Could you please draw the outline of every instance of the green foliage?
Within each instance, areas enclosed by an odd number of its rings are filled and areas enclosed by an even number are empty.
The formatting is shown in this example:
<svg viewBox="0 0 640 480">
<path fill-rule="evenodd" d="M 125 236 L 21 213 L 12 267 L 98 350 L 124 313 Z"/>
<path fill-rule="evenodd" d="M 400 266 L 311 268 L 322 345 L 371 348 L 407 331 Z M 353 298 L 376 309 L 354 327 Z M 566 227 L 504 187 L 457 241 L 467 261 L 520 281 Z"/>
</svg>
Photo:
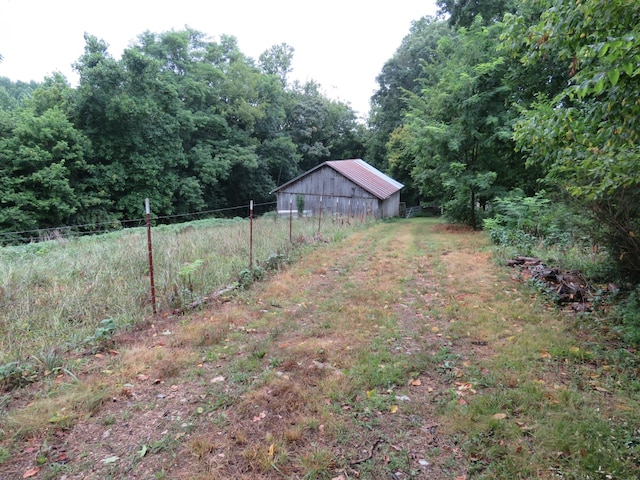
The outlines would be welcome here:
<svg viewBox="0 0 640 480">
<path fill-rule="evenodd" d="M 4 447 L 0 447 L 0 464 L 10 459 L 11 457 L 10 452 L 5 448 Z"/>
<path fill-rule="evenodd" d="M 614 315 L 620 322 L 619 330 L 626 342 L 632 345 L 636 346 L 640 345 L 640 286 L 636 286 L 634 290 L 630 292 L 627 298 L 619 303 L 615 308 Z"/>
<path fill-rule="evenodd" d="M 366 142 L 366 159 L 383 171 L 390 173 L 392 177 L 406 185 L 401 194 L 408 204 L 417 206 L 420 194 L 419 183 L 412 178 L 411 173 L 415 156 L 411 151 L 402 147 L 406 142 L 398 143 L 398 136 L 406 134 L 407 130 L 403 127 L 404 117 L 408 109 L 406 99 L 407 93 L 419 94 L 423 87 L 419 79 L 432 74 L 430 69 L 440 61 L 437 51 L 439 43 L 455 34 L 446 22 L 442 22 L 430 17 L 424 17 L 412 23 L 410 30 L 392 57 L 384 65 L 376 80 L 379 86 L 371 99 L 372 107 L 369 121 L 370 129 Z"/>
<path fill-rule="evenodd" d="M 0 230 L 5 231 L 52 227 L 72 221 L 75 213 L 84 207 L 95 204 L 95 193 L 87 191 L 87 178 L 92 171 L 84 159 L 91 148 L 85 136 L 74 127 L 60 107 L 55 105 L 40 112 L 35 99 L 11 115 L 12 126 L 0 138 L 0 192 L 2 196 L 0 214 Z M 42 87 L 34 92 L 34 97 L 42 92 Z"/>
<path fill-rule="evenodd" d="M 0 80 L 0 231 L 19 231 L 77 223 L 87 224 L 140 217 L 144 198 L 150 198 L 155 214 L 162 216 L 214 209 L 244 204 L 250 199 L 261 202 L 272 201 L 272 189 L 318 163 L 333 158 L 354 158 L 363 157 L 362 138 L 364 134 L 350 105 L 324 97 L 317 82 L 287 84 L 294 49 L 284 44 L 271 47 L 256 62 L 240 52 L 236 38 L 222 35 L 217 43 L 206 38 L 204 34 L 189 28 L 157 34 L 145 31 L 117 60 L 108 53 L 106 42 L 86 34 L 84 53 L 74 65 L 79 74 L 79 87 L 74 88 L 58 73 L 39 86 Z"/>
<path fill-rule="evenodd" d="M 263 279 L 265 275 L 265 271 L 262 267 L 258 266 L 253 266 L 248 268 L 241 270 L 238 275 L 238 279 L 237 284 L 240 289 L 246 289 L 250 287 L 254 282 L 259 281 Z"/>
<path fill-rule="evenodd" d="M 494 22 L 500 20 L 505 12 L 509 10 L 514 9 L 518 2 L 509 0 L 487 0 L 479 1 L 457 0 L 437 0 L 437 4 L 440 8 L 440 14 L 446 13 L 449 14 L 449 23 L 456 26 L 467 27 L 471 25 L 477 17 L 481 17 L 485 23 Z"/>
<path fill-rule="evenodd" d="M 37 378 L 38 373 L 35 367 L 25 362 L 15 361 L 0 365 L 0 390 L 9 391 L 32 382 Z"/>
<path fill-rule="evenodd" d="M 98 326 L 95 331 L 92 335 L 85 338 L 84 343 L 87 344 L 99 347 L 103 347 L 111 341 L 111 338 L 116 331 L 117 327 L 116 323 L 113 318 L 109 318 L 101 320 L 99 328 Z"/>
<path fill-rule="evenodd" d="M 620 270 L 636 281 L 640 279 L 640 245 L 634 236 L 639 224 L 637 203 L 640 198 L 640 177 L 637 166 L 639 153 L 640 105 L 631 99 L 640 96 L 639 67 L 640 27 L 640 3 L 631 0 L 566 2 L 553 0 L 541 2 L 523 2 L 542 10 L 539 20 L 532 23 L 521 15 L 509 17 L 507 42 L 511 47 L 511 54 L 521 60 L 525 67 L 543 68 L 549 58 L 563 66 L 568 79 L 560 92 L 541 91 L 535 103 L 523 109 L 514 136 L 517 147 L 528 156 L 528 163 L 544 170 L 546 183 L 552 188 L 564 189 L 582 208 L 591 210 L 606 228 L 598 233 L 610 248 L 612 261 L 618 263 Z"/>
<path fill-rule="evenodd" d="M 287 264 L 290 260 L 288 256 L 282 253 L 276 253 L 272 254 L 259 264 L 266 270 L 278 270 Z"/>
<path fill-rule="evenodd" d="M 421 93 L 409 95 L 405 131 L 387 146 L 401 152 L 396 156 L 392 151 L 391 158 L 404 162 L 413 158 L 412 177 L 428 202 L 444 205 L 446 215 L 454 221 L 468 224 L 474 228 L 480 224 L 486 204 L 497 192 L 507 190 L 519 185 L 523 166 L 519 156 L 513 153 L 510 128 L 511 114 L 505 104 L 509 91 L 503 80 L 509 64 L 496 50 L 502 26 L 483 27 L 479 17 L 469 29 L 463 28 L 456 32 L 455 37 L 447 36 L 441 38 L 434 53 L 435 60 L 425 67 L 421 80 Z"/>
<path fill-rule="evenodd" d="M 298 216 L 302 217 L 304 215 L 305 201 L 304 195 L 300 194 L 296 194 L 296 206 L 298 214 Z"/>
<path fill-rule="evenodd" d="M 523 190 L 516 190 L 503 197 L 496 198 L 491 202 L 492 217 L 484 220 L 483 225 L 493 242 L 499 245 L 513 245 L 526 249 L 539 242 L 546 242 L 550 244 L 567 243 L 571 240 L 569 233 L 565 233 L 564 211 L 557 206 L 551 209 L 552 201 L 546 197 L 546 193 L 542 190 L 531 197 L 525 196 Z"/>
</svg>

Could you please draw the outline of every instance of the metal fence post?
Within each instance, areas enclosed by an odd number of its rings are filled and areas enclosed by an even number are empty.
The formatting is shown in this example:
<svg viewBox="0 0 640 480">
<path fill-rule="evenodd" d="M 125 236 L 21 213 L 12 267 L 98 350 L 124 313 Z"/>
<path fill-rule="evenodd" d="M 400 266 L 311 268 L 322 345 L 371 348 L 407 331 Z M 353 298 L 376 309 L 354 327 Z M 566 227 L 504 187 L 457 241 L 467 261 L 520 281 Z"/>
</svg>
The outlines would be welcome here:
<svg viewBox="0 0 640 480">
<path fill-rule="evenodd" d="M 151 232 L 150 209 L 150 205 L 149 198 L 145 198 L 145 203 L 146 224 L 147 228 L 148 252 L 149 265 L 150 281 L 151 291 L 152 305 L 152 309 L 154 316 L 157 312 L 155 290 L 154 273 L 153 264 L 152 241 Z"/>
<path fill-rule="evenodd" d="M 254 204 L 253 200 L 250 200 L 250 258 L 249 267 L 252 268 L 253 266 L 253 208 Z"/>
<path fill-rule="evenodd" d="M 290 194 L 290 199 L 289 203 L 290 207 L 289 224 L 289 238 L 290 244 L 292 241 L 292 211 L 293 213 L 292 204 L 293 206 L 292 194 Z"/>
</svg>

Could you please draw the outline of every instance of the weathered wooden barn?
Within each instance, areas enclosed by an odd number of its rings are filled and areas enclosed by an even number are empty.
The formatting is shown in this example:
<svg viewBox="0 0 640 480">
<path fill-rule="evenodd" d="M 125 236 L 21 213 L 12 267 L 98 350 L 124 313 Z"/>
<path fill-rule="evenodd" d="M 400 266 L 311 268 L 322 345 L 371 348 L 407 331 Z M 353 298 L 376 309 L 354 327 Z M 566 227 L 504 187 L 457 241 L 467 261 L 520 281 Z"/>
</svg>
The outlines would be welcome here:
<svg viewBox="0 0 640 480">
<path fill-rule="evenodd" d="M 400 212 L 400 191 L 404 186 L 378 170 L 361 159 L 352 159 L 348 160 L 335 160 L 324 162 L 272 191 L 277 194 L 277 210 L 282 213 L 289 212 L 291 208 L 297 212 L 302 202 L 298 199 L 303 199 L 305 215 L 318 215 L 322 208 L 322 215 L 364 216 L 372 216 L 376 218 L 385 218 L 398 216 Z"/>
</svg>

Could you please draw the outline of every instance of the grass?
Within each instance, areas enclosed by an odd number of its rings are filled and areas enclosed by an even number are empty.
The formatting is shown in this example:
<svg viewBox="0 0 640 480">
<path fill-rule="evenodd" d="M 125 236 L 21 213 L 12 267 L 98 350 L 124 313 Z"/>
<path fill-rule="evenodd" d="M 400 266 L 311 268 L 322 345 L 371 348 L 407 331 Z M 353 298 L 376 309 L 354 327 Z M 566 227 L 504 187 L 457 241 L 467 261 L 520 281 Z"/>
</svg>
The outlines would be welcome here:
<svg viewBox="0 0 640 480">
<path fill-rule="evenodd" d="M 2 366 L 16 361 L 29 364 L 32 371 L 52 370 L 40 358 L 87 345 L 102 346 L 117 329 L 130 328 L 151 315 L 151 306 L 146 229 L 134 228 L 100 236 L 48 242 L 0 249 L 0 384 L 2 380 Z M 247 284 L 246 274 L 249 261 L 249 224 L 248 220 L 208 220 L 179 225 L 161 226 L 153 228 L 153 249 L 157 307 L 160 312 L 167 312 L 199 299 L 216 290 L 240 280 Z M 289 222 L 282 219 L 263 218 L 254 220 L 254 271 L 277 268 L 288 261 L 294 250 L 289 241 Z M 318 223 L 305 219 L 294 221 L 294 235 L 299 246 L 312 241 L 318 234 Z M 344 228 L 360 228 L 360 222 L 350 227 L 326 220 L 322 225 L 321 237 L 329 239 L 342 236 Z M 32 372 L 28 371 L 22 375 L 26 381 Z"/>
<path fill-rule="evenodd" d="M 73 367 L 78 381 L 63 383 L 58 356 L 44 349 L 39 361 L 58 379 L 16 391 L 16 398 L 1 401 L 0 474 L 19 476 L 34 460 L 25 456 L 25 445 L 63 438 L 71 460 L 63 469 L 69 477 L 122 478 L 133 466 L 141 477 L 183 479 L 216 478 L 431 478 L 435 479 L 598 478 L 637 478 L 640 441 L 636 352 L 599 333 L 607 321 L 597 316 L 573 316 L 546 306 L 531 287 L 511 280 L 509 272 L 495 266 L 487 239 L 480 233 L 451 228 L 433 220 L 417 219 L 395 222 L 381 222 L 349 233 L 346 239 L 308 251 L 267 281 L 258 283 L 211 309 L 163 321 L 111 346 L 117 351 Z M 55 476 L 47 461 L 41 474 Z M 115 455 L 121 459 L 108 465 L 102 461 Z"/>
</svg>

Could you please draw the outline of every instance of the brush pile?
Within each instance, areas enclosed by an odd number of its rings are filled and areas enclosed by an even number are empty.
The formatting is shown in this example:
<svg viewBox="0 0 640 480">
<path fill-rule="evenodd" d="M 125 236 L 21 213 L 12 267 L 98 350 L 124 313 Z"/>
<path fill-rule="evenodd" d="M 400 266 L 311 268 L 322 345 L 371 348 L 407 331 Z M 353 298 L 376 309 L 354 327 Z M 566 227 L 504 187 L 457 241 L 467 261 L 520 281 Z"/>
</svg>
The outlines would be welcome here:
<svg viewBox="0 0 640 480">
<path fill-rule="evenodd" d="M 589 312 L 593 310 L 592 301 L 597 291 L 583 276 L 579 271 L 564 271 L 555 267 L 549 267 L 543 263 L 541 259 L 534 257 L 518 256 L 507 261 L 507 265 L 519 269 L 522 276 L 529 280 L 543 284 L 545 290 L 554 300 L 558 304 L 566 307 L 577 312 Z"/>
</svg>

